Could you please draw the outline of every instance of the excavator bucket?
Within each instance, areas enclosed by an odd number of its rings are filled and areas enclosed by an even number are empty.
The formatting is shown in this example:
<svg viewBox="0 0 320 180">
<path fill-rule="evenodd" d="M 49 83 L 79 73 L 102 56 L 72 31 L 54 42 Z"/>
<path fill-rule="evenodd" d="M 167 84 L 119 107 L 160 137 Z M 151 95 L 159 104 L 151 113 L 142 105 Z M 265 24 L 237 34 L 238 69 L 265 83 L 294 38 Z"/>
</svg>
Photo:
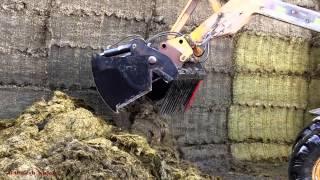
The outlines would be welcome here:
<svg viewBox="0 0 320 180">
<path fill-rule="evenodd" d="M 136 56 L 126 57 L 106 57 L 97 55 L 93 57 L 92 65 L 93 67 L 93 72 L 96 85 L 100 94 L 107 104 L 115 111 L 142 96 L 148 93 L 152 89 L 152 85 L 151 74 L 149 70 L 149 66 L 146 58 Z"/>
<path fill-rule="evenodd" d="M 192 99 L 193 93 L 198 85 L 199 81 L 204 78 L 194 71 L 192 71 L 193 67 L 178 68 L 170 58 L 154 48 L 148 46 L 146 42 L 139 39 L 135 39 L 128 44 L 117 47 L 117 48 L 105 50 L 103 53 L 94 55 L 92 59 L 92 71 L 97 90 L 104 101 L 112 110 L 116 112 L 130 103 L 145 95 L 146 95 L 151 99 L 159 103 L 162 110 L 163 114 L 171 114 L 178 111 L 184 110 Z M 203 74 L 203 68 L 198 66 L 193 69 Z"/>
</svg>

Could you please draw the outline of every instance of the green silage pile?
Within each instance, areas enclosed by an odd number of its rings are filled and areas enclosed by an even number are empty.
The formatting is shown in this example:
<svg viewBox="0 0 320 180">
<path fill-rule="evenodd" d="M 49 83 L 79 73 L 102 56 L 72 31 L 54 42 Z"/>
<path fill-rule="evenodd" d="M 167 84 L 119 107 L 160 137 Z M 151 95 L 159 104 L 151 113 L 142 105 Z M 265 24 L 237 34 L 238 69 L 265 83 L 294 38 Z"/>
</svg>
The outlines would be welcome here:
<svg viewBox="0 0 320 180">
<path fill-rule="evenodd" d="M 156 145 L 151 147 L 143 136 L 127 133 L 116 128 L 97 117 L 77 103 L 77 101 L 60 92 L 55 92 L 54 97 L 49 102 L 43 101 L 37 102 L 29 108 L 18 118 L 12 121 L 1 122 L 0 127 L 0 179 L 39 178 L 60 179 L 211 179 L 207 176 L 202 176 L 198 170 L 187 163 L 180 161 L 174 148 L 166 145 Z"/>
</svg>

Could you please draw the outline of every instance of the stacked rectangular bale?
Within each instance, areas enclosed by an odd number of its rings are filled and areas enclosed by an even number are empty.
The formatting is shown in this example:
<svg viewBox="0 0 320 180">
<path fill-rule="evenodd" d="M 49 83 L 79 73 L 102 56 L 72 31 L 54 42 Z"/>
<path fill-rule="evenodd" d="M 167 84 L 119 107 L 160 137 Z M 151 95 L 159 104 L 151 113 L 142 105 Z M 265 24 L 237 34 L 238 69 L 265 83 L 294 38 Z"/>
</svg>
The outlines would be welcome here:
<svg viewBox="0 0 320 180">
<path fill-rule="evenodd" d="M 219 169 L 222 165 L 228 169 L 230 165 L 228 155 L 229 151 L 228 144 L 231 143 L 230 151 L 234 159 L 248 161 L 259 161 L 263 160 L 274 161 L 284 160 L 288 157 L 290 146 L 299 130 L 303 127 L 303 117 L 307 105 L 308 85 L 308 79 L 310 71 L 309 50 L 309 45 L 311 38 L 311 31 L 261 16 L 255 16 L 249 25 L 245 27 L 243 33 L 239 33 L 234 39 L 228 38 L 217 39 L 212 42 L 212 46 L 210 59 L 205 64 L 208 72 L 208 76 L 202 85 L 192 109 L 185 116 L 176 117 L 170 125 L 172 130 L 178 141 L 183 157 L 197 163 L 206 169 Z M 157 0 L 156 17 L 153 31 L 157 32 L 169 29 L 187 1 L 177 1 Z M 200 7 L 191 18 L 186 29 L 190 31 L 203 20 L 210 15 L 212 11 L 207 3 L 201 2 Z M 289 1 L 308 8 L 316 8 L 313 1 Z"/>
<path fill-rule="evenodd" d="M 282 161 L 287 159 L 291 148 L 291 144 L 294 140 L 299 131 L 303 128 L 303 124 L 304 113 L 307 107 L 308 101 L 308 82 L 310 71 L 310 58 L 309 54 L 310 50 L 311 32 L 305 29 L 291 25 L 262 16 L 256 15 L 244 29 L 244 32 L 238 34 L 235 41 L 234 59 L 235 69 L 235 75 L 233 81 L 233 97 L 228 119 L 228 133 L 231 144 L 231 153 L 234 159 L 242 161 Z M 316 5 L 313 1 L 301 1 L 297 2 L 289 1 L 289 3 L 296 3 L 307 8 L 314 9 Z"/>
<path fill-rule="evenodd" d="M 34 88 L 42 86 L 46 83 L 47 77 L 46 66 L 47 68 L 47 50 L 45 41 L 46 37 L 46 22 L 49 9 L 49 1 L 45 0 L 23 0 L 19 1 L 11 0 L 2 0 L 0 6 L 0 67 L 0 96 L 1 100 L 0 109 L 0 118 L 11 118 L 15 116 L 24 109 L 24 108 L 40 98 L 47 95 L 47 91 L 43 90 L 43 88 Z"/>
<path fill-rule="evenodd" d="M 109 1 L 93 0 L 57 0 L 52 2 L 50 17 L 48 21 L 48 30 L 47 45 L 49 49 L 48 66 L 48 86 L 51 88 L 64 88 L 73 90 L 71 94 L 84 99 L 99 112 L 103 112 L 110 116 L 110 112 L 102 102 L 95 91 L 89 91 L 95 87 L 93 80 L 91 69 L 91 58 L 93 53 L 99 52 L 104 48 L 130 35 L 135 34 L 143 36 L 147 35 L 147 25 L 151 18 L 153 3 L 152 1 L 146 1 L 142 3 L 138 0 L 125 0 L 121 1 L 113 0 Z"/>
<path fill-rule="evenodd" d="M 8 101 L 1 104 L 1 112 L 11 112 L 6 116 L 0 118 L 10 118 L 15 116 L 24 109 L 26 105 L 49 95 L 52 90 L 61 89 L 66 91 L 70 94 L 80 98 L 86 101 L 100 114 L 108 115 L 109 111 L 94 90 L 94 85 L 91 73 L 91 66 L 90 62 L 92 54 L 128 35 L 132 34 L 147 35 L 147 27 L 152 15 L 153 1 L 146 1 L 142 3 L 138 0 L 127 0 L 121 1 L 113 0 L 109 1 L 93 0 L 23 0 L 19 1 L 11 0 L 5 0 L 0 6 L 1 19 L 0 17 L 0 33 L 4 35 L 0 37 L 0 51 L 1 65 L 0 76 L 1 90 L 0 96 L 7 96 Z M 28 89 L 34 89 L 35 92 L 28 93 Z M 16 104 L 17 108 L 12 109 Z M 18 91 L 16 85 L 20 88 Z M 12 86 L 8 89 L 8 85 Z M 19 94 L 23 91 L 23 95 Z"/>
<path fill-rule="evenodd" d="M 139 3 L 141 1 L 122 1 L 80 0 L 65 0 L 61 1 L 57 0 L 52 5 L 48 28 L 50 33 L 47 41 L 49 49 L 49 58 L 48 71 L 49 77 L 48 81 L 49 85 L 55 87 L 78 88 L 89 88 L 94 86 L 91 75 L 90 61 L 92 53 L 100 50 L 131 34 L 137 34 L 145 36 L 147 28 L 147 21 L 151 14 L 151 2 Z"/>
<path fill-rule="evenodd" d="M 211 42 L 210 57 L 204 64 L 208 74 L 206 78 L 203 82 L 197 94 L 196 99 L 192 107 L 186 114 L 177 116 L 170 120 L 170 124 L 171 131 L 177 140 L 183 158 L 190 160 L 198 164 L 202 169 L 215 174 L 220 171 L 229 169 L 230 165 L 228 159 L 229 153 L 227 143 L 228 139 L 227 134 L 227 115 L 228 109 L 231 104 L 231 89 L 233 65 L 232 61 L 233 45 L 232 38 L 220 38 Z M 169 0 L 157 0 L 155 16 L 151 29 L 152 34 L 163 31 L 168 31 L 175 22 L 181 11 L 188 1 L 184 0 L 173 1 Z M 201 1 L 187 25 L 182 31 L 189 34 L 192 30 L 213 13 L 213 11 L 207 1 Z"/>
<path fill-rule="evenodd" d="M 310 114 L 309 111 L 313 109 L 320 108 L 320 97 L 318 93 L 320 88 L 320 33 L 314 33 L 311 46 L 310 58 L 311 64 L 311 70 L 312 70 L 310 83 L 309 86 L 308 106 L 308 111 L 306 111 L 305 117 L 305 121 L 304 125 L 306 126 L 313 120 L 315 116 Z"/>
<path fill-rule="evenodd" d="M 193 161 L 210 171 L 230 167 L 228 159 L 229 149 L 228 145 L 231 140 L 231 153 L 235 159 L 252 161 L 265 160 L 279 160 L 287 157 L 291 143 L 299 130 L 303 125 L 303 117 L 308 101 L 308 73 L 310 73 L 309 46 L 311 35 L 310 31 L 260 16 L 255 16 L 244 32 L 237 35 L 235 39 L 223 38 L 212 41 L 210 58 L 205 64 L 208 74 L 200 89 L 194 105 L 188 113 L 171 121 L 170 127 L 179 144 L 183 157 Z M 92 54 L 130 34 L 149 36 L 158 32 L 169 30 L 187 1 L 154 0 L 150 1 L 130 0 L 112 1 L 91 0 L 4 0 L 0 6 L 0 66 L 0 98 L 4 99 L 0 105 L 0 118 L 12 118 L 34 101 L 48 96 L 55 89 L 64 89 L 74 96 L 82 98 L 101 114 L 108 111 L 95 91 L 91 73 L 90 60 Z M 189 32 L 203 20 L 210 16 L 212 11 L 206 1 L 202 1 L 185 29 Z M 319 46 L 314 44 L 312 54 L 313 59 L 318 59 Z M 313 1 L 296 1 L 309 8 L 314 8 Z M 315 90 L 320 78 L 315 75 L 310 86 Z M 309 95 L 309 105 L 318 101 Z"/>
</svg>

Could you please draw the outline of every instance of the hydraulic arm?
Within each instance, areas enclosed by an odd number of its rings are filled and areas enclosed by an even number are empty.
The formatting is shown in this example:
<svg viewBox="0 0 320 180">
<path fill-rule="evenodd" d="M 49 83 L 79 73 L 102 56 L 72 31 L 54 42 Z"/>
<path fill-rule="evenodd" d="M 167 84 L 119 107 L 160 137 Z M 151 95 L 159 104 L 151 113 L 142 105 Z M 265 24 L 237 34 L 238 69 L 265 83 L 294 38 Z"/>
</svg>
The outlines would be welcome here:
<svg viewBox="0 0 320 180">
<path fill-rule="evenodd" d="M 141 97 L 145 95 L 159 104 L 161 113 L 166 114 L 171 114 L 186 110 L 192 104 L 195 94 L 206 74 L 205 70 L 202 65 L 208 58 L 210 47 L 210 40 L 214 38 L 233 34 L 240 30 L 244 25 L 248 23 L 253 14 L 261 14 L 279 20 L 316 31 L 320 32 L 320 13 L 297 6 L 286 3 L 279 0 L 231 0 L 222 6 L 219 0 L 209 0 L 215 13 L 206 20 L 190 34 L 181 34 L 180 32 L 193 12 L 200 0 L 190 0 L 173 26 L 170 32 L 164 32 L 156 35 L 146 40 L 139 36 L 132 37 L 125 45 L 117 46 L 113 46 L 101 53 L 94 56 L 92 60 L 92 66 L 93 74 L 97 89 L 104 100 L 109 107 L 116 112 L 121 108 Z M 166 37 L 167 40 L 156 42 L 161 37 Z"/>
</svg>

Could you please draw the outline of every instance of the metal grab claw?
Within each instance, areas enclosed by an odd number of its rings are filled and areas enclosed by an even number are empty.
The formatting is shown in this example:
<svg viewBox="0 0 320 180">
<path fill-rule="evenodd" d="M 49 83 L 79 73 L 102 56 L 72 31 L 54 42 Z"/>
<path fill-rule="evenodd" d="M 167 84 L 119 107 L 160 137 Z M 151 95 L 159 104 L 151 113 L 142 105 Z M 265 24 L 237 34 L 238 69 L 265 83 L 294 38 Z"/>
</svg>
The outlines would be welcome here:
<svg viewBox="0 0 320 180">
<path fill-rule="evenodd" d="M 121 108 L 152 91 L 152 83 L 155 76 L 162 79 L 167 83 L 169 83 L 177 77 L 178 71 L 175 65 L 166 55 L 164 55 L 157 50 L 148 46 L 143 40 L 137 39 L 130 42 L 130 44 L 107 50 L 103 53 L 94 55 L 92 59 L 92 67 L 93 75 L 97 90 L 105 102 L 113 111 L 117 112 Z"/>
</svg>

